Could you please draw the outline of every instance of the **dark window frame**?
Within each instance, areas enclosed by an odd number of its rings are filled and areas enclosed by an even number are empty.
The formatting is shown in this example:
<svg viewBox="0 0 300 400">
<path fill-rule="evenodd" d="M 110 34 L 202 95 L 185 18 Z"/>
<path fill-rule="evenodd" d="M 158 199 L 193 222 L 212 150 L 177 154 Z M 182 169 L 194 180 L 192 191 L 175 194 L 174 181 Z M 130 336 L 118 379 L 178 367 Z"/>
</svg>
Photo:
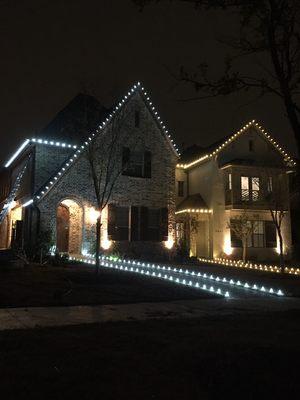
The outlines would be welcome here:
<svg viewBox="0 0 300 400">
<path fill-rule="evenodd" d="M 122 176 L 128 176 L 138 178 L 151 178 L 152 168 L 152 154 L 149 150 L 139 151 L 132 151 L 127 147 L 123 147 L 122 158 Z M 138 159 L 137 155 L 139 155 L 141 159 L 137 162 L 136 160 L 132 165 L 131 163 L 134 158 Z"/>
<path fill-rule="evenodd" d="M 137 206 L 121 206 L 113 204 L 109 204 L 108 209 L 108 235 L 111 240 L 120 241 L 129 241 L 131 242 L 142 241 L 161 242 L 167 240 L 168 228 L 168 208 L 160 208 Z M 127 224 L 121 225 L 118 219 L 118 213 L 122 208 L 122 211 L 127 211 Z M 156 219 L 155 223 L 152 222 Z"/>
<path fill-rule="evenodd" d="M 277 234 L 275 225 L 272 221 L 264 220 L 249 220 L 253 224 L 258 224 L 262 223 L 263 224 L 262 228 L 264 233 L 259 233 L 255 232 L 255 227 L 249 238 L 248 236 L 247 248 L 255 248 L 253 249 L 262 248 L 277 248 Z M 237 238 L 235 234 L 232 229 L 230 229 L 231 241 L 231 247 L 236 248 L 242 248 L 242 240 Z M 275 240 L 271 240 L 270 237 L 267 237 L 267 226 L 269 226 L 269 229 L 271 228 L 272 232 L 269 230 L 268 235 L 275 235 Z M 260 242 L 260 246 L 256 244 Z"/>
</svg>

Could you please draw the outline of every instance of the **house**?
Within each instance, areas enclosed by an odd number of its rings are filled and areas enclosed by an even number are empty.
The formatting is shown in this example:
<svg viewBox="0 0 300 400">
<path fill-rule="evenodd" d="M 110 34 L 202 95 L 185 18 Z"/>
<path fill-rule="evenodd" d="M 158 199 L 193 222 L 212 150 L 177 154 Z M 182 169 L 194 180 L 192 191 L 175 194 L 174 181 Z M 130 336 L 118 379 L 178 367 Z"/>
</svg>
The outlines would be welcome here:
<svg viewBox="0 0 300 400">
<path fill-rule="evenodd" d="M 247 216 L 252 231 L 248 238 L 247 249 L 248 257 L 253 260 L 273 260 L 278 258 L 279 244 L 278 236 L 272 218 L 270 208 L 274 207 L 274 202 L 270 203 L 270 196 L 280 199 L 279 210 L 283 212 L 282 228 L 283 242 L 283 249 L 286 257 L 290 257 L 292 249 L 288 174 L 294 170 L 295 162 L 256 121 L 252 121 L 237 132 L 206 148 L 194 146 L 185 151 L 176 168 L 176 243 L 185 243 L 191 256 L 202 258 L 220 258 L 225 257 L 242 258 L 242 242 L 233 229 L 231 221 L 242 214 Z"/>
<path fill-rule="evenodd" d="M 103 155 L 114 164 L 111 175 L 115 177 L 114 184 L 102 215 L 101 246 L 104 251 L 120 252 L 132 255 L 167 255 L 175 241 L 178 247 L 184 246 L 191 256 L 202 258 L 216 258 L 223 257 L 242 258 L 242 243 L 232 228 L 232 222 L 237 216 L 246 215 L 252 232 L 247 241 L 247 251 L 249 259 L 270 261 L 278 257 L 279 246 L 278 233 L 272 220 L 271 211 L 275 206 L 270 197 L 277 199 L 276 205 L 283 215 L 282 227 L 283 247 L 286 257 L 290 257 L 292 251 L 289 182 L 289 176 L 296 163 L 257 122 L 252 121 L 232 135 L 226 137 L 206 148 L 194 145 L 187 149 L 181 157 L 163 122 L 143 87 L 138 83 L 110 110 L 102 106 L 94 97 L 81 94 L 75 97 L 40 133 L 38 138 L 26 139 L 6 163 L 0 174 L 0 248 L 9 248 L 15 245 L 30 248 L 49 235 L 53 251 L 72 254 L 87 254 L 95 252 L 97 210 L 97 199 L 89 155 L 90 147 L 94 145 L 96 166 L 102 165 Z M 113 153 L 105 143 L 104 138 L 114 139 Z"/>
<path fill-rule="evenodd" d="M 38 138 L 26 139 L 6 163 L 1 175 L 0 248 L 8 248 L 15 244 L 31 247 L 50 233 L 53 249 L 62 253 L 81 254 L 93 253 L 95 249 L 95 226 L 98 214 L 96 197 L 89 157 L 90 145 L 94 144 L 98 152 L 95 161 L 98 166 L 102 155 L 108 151 L 103 146 L 103 137 L 114 143 L 113 153 L 116 157 L 113 170 L 108 173 L 117 175 L 108 203 L 102 213 L 101 246 L 103 250 L 127 252 L 131 254 L 165 254 L 174 242 L 175 210 L 175 170 L 179 155 L 176 147 L 144 88 L 138 82 L 110 111 L 103 107 L 94 99 L 84 95 L 77 96 L 40 134 Z M 82 125 L 81 120 L 88 121 L 88 125 Z M 113 159 L 110 153 L 106 160 Z M 82 118 L 78 115 L 82 111 Z"/>
</svg>

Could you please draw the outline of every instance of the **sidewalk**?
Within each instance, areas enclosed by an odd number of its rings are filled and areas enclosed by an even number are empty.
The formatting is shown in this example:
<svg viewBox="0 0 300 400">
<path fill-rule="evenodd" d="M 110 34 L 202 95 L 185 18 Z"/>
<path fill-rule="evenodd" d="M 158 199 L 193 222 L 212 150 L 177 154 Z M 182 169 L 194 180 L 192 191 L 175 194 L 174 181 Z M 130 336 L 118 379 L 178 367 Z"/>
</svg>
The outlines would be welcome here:
<svg viewBox="0 0 300 400">
<path fill-rule="evenodd" d="M 261 312 L 279 312 L 298 309 L 300 312 L 300 299 L 292 298 L 269 298 L 248 299 L 213 299 L 185 300 L 168 302 L 150 303 L 143 303 L 116 305 L 82 306 L 58 307 L 5 308 L 0 309 L 0 330 L 26 329 L 30 329 L 42 327 L 61 326 L 84 324 L 123 321 L 140 321 L 149 319 L 198 318 L 220 315 L 228 315 Z"/>
</svg>

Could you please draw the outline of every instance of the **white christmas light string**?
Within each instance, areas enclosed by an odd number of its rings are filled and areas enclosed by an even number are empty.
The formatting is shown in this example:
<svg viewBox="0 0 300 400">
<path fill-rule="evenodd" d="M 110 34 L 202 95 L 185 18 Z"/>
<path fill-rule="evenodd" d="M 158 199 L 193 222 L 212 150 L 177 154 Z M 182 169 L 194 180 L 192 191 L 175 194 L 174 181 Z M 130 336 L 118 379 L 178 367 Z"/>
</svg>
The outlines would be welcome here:
<svg viewBox="0 0 300 400">
<path fill-rule="evenodd" d="M 209 291 L 225 297 L 230 297 L 229 292 L 224 290 L 222 291 L 220 287 L 216 288 L 205 284 L 201 285 L 185 278 L 179 278 L 183 275 L 190 278 L 200 280 L 213 281 L 218 284 L 245 290 L 249 290 L 253 292 L 277 296 L 284 296 L 284 292 L 280 289 L 276 290 L 272 288 L 268 288 L 261 284 L 251 284 L 241 281 L 199 272 L 191 271 L 191 270 L 161 265 L 148 263 L 125 259 L 117 259 L 116 257 L 102 256 L 101 258 L 103 266 L 131 272 L 135 272 L 150 276 L 164 279 L 189 286 Z M 81 261 L 92 265 L 96 263 L 93 258 L 82 258 L 70 257 L 70 259 Z"/>
</svg>

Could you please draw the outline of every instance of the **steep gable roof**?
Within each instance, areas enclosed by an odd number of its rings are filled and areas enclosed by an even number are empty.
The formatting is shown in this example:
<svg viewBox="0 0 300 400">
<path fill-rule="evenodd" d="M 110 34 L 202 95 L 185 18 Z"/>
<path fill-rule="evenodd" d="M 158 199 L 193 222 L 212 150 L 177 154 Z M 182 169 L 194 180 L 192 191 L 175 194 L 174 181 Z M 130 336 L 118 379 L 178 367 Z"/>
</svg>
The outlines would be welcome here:
<svg viewBox="0 0 300 400">
<path fill-rule="evenodd" d="M 152 115 L 165 137 L 170 146 L 171 149 L 177 157 L 181 156 L 175 143 L 153 104 L 148 94 L 145 90 L 143 86 L 139 82 L 133 86 L 128 92 L 118 103 L 115 107 L 105 118 L 100 124 L 96 130 L 77 148 L 61 169 L 54 174 L 45 185 L 39 192 L 35 194 L 31 202 L 27 202 L 30 204 L 34 201 L 40 201 L 52 188 L 60 179 L 65 173 L 71 167 L 81 154 L 87 147 L 90 141 L 98 134 L 111 122 L 114 117 L 119 111 L 129 100 L 137 91 L 140 93 Z"/>
<path fill-rule="evenodd" d="M 296 163 L 287 153 L 272 137 L 265 129 L 254 120 L 249 122 L 238 131 L 234 134 L 225 137 L 219 141 L 202 150 L 193 158 L 185 158 L 183 155 L 182 161 L 176 166 L 180 168 L 188 169 L 207 161 L 222 151 L 227 146 L 237 139 L 246 132 L 252 127 L 255 128 L 256 132 L 262 136 L 266 140 L 280 153 L 286 163 L 295 167 Z"/>
<path fill-rule="evenodd" d="M 44 138 L 50 137 L 59 141 L 72 141 L 76 143 L 80 142 L 84 139 L 87 131 L 94 131 L 97 127 L 100 121 L 101 121 L 109 114 L 109 110 L 102 105 L 95 97 L 84 93 L 79 93 L 60 111 L 56 115 L 47 126 L 40 131 L 39 137 Z"/>
</svg>

